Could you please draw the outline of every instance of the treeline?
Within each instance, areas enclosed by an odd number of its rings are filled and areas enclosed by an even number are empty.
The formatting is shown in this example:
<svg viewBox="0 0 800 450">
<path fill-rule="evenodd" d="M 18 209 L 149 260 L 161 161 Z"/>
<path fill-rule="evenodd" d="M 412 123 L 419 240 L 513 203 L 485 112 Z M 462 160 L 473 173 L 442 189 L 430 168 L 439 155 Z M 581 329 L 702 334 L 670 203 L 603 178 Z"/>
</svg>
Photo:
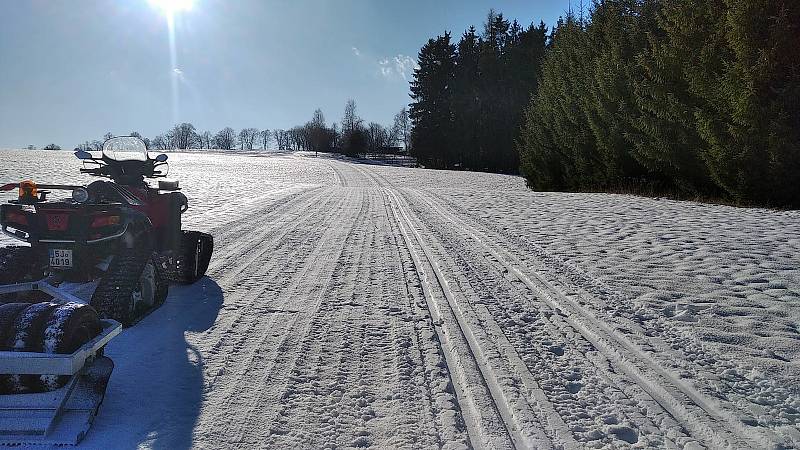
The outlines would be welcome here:
<svg viewBox="0 0 800 450">
<path fill-rule="evenodd" d="M 61 147 L 55 144 L 51 143 L 46 145 L 41 149 L 45 150 L 61 150 Z M 29 145 L 25 148 L 28 150 L 37 150 L 37 147 L 33 145 Z"/>
<path fill-rule="evenodd" d="M 515 149 L 521 160 L 520 168 L 530 187 L 539 190 L 639 190 L 726 199 L 745 204 L 800 207 L 800 2 L 771 0 L 704 0 L 690 3 L 682 0 L 597 0 L 586 16 L 567 14 L 542 41 L 542 55 L 530 48 L 530 57 L 520 64 L 531 70 L 523 85 L 532 89 L 518 93 L 527 105 L 517 120 L 510 102 L 508 72 L 523 71 L 502 63 L 504 51 L 494 51 L 490 32 L 500 16 L 491 13 L 477 46 L 484 53 L 501 56 L 498 62 L 479 69 L 478 81 L 469 85 L 480 95 L 460 106 L 451 99 L 463 97 L 465 89 L 457 84 L 457 73 L 472 68 L 459 47 L 471 40 L 469 30 L 454 49 L 447 34 L 429 42 L 420 53 L 420 68 L 412 84 L 413 143 L 423 145 L 417 150 L 436 166 L 451 167 L 470 155 L 483 162 L 489 154 L 500 160 L 513 161 L 508 154 Z M 459 127 L 471 107 L 483 112 L 471 121 L 475 135 L 465 135 L 478 145 L 466 146 L 459 142 L 466 127 Z M 427 86 L 434 81 L 449 92 L 441 102 Z M 506 172 L 515 167 L 485 164 L 466 167 Z M 507 133 L 504 140 L 478 139 L 505 132 L 513 120 L 520 127 Z M 500 97 L 486 96 L 487 83 L 495 86 Z M 513 41 L 512 25 L 502 39 Z M 527 33 L 539 33 L 540 28 L 528 27 Z M 491 69 L 507 76 L 489 76 Z M 499 111 L 484 105 L 497 103 Z"/>
<path fill-rule="evenodd" d="M 412 153 L 425 166 L 439 168 L 459 167 L 467 169 L 509 173 L 517 172 L 519 165 L 518 153 L 514 145 L 514 137 L 518 134 L 524 111 L 532 92 L 536 90 L 541 60 L 545 52 L 547 36 L 545 24 L 531 25 L 524 29 L 517 21 L 510 22 L 491 10 L 480 35 L 473 26 L 465 32 L 457 43 L 452 42 L 450 32 L 428 41 L 419 52 L 417 69 L 411 83 Z"/>
<path fill-rule="evenodd" d="M 226 127 L 215 133 L 208 131 L 198 132 L 192 123 L 183 123 L 176 125 L 166 132 L 151 138 L 146 137 L 135 131 L 129 134 L 143 140 L 148 149 L 155 150 L 191 149 L 236 150 L 242 151 L 261 150 L 295 151 L 299 150 L 340 153 L 352 156 L 383 151 L 390 147 L 408 147 L 411 127 L 408 111 L 405 107 L 395 115 L 393 123 L 387 127 L 375 122 L 366 123 L 358 114 L 355 100 L 348 100 L 340 125 L 335 122 L 328 127 L 323 113 L 319 108 L 314 112 L 311 119 L 306 123 L 287 130 L 279 129 L 274 130 L 251 128 L 244 128 L 237 131 L 230 127 Z M 85 142 L 80 148 L 86 150 L 102 151 L 103 142 L 113 137 L 113 133 L 106 133 L 103 138 Z"/>
</svg>

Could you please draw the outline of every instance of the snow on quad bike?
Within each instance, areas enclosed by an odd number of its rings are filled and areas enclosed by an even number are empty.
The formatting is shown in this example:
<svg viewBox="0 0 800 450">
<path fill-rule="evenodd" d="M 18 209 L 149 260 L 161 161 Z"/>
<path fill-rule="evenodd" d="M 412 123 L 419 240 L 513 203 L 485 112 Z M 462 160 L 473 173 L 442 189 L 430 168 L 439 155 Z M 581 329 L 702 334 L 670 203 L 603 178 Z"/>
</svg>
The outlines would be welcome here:
<svg viewBox="0 0 800 450">
<path fill-rule="evenodd" d="M 0 190 L 19 190 L 18 198 L 0 206 L 0 230 L 30 245 L 0 248 L 0 443 L 24 443 L 28 442 L 75 443 L 82 438 L 102 399 L 114 363 L 101 355 L 103 347 L 119 330 L 119 324 L 129 327 L 164 302 L 170 282 L 193 283 L 205 274 L 213 249 L 213 238 L 205 233 L 181 230 L 181 216 L 188 208 L 187 198 L 180 192 L 177 183 L 162 180 L 155 186 L 150 186 L 145 179 L 165 177 L 168 170 L 166 154 L 151 158 L 144 143 L 136 137 L 125 136 L 107 139 L 99 156 L 81 150 L 74 154 L 85 163 L 80 172 L 112 180 L 98 180 L 86 186 L 36 184 L 30 181 L 4 185 Z M 47 195 L 56 190 L 71 190 L 71 198 L 49 202 Z M 53 438 L 54 429 L 76 421 L 84 425 Z M 88 303 L 74 295 L 75 288 L 88 287 L 91 294 Z M 47 422 L 41 420 L 42 405 L 52 405 L 55 411 Z M 83 411 L 82 419 L 74 419 L 75 411 Z M 73 293 L 62 287 L 70 286 Z"/>
</svg>

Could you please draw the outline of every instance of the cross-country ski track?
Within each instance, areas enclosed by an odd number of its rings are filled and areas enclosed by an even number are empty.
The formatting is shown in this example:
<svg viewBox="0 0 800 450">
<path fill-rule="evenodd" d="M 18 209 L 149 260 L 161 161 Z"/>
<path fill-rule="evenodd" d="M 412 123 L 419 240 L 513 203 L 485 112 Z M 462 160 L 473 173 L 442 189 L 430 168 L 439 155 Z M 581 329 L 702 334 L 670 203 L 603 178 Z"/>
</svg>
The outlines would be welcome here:
<svg viewBox="0 0 800 450">
<path fill-rule="evenodd" d="M 116 365 L 100 414 L 81 447 L 90 448 L 707 448 L 793 448 L 800 445 L 800 237 L 800 213 L 756 210 L 617 195 L 535 193 L 518 177 L 378 166 L 304 153 L 230 156 L 189 153 L 170 155 L 173 172 L 189 198 L 188 226 L 214 234 L 215 252 L 206 278 L 191 286 L 173 286 L 165 305 L 110 343 L 106 351 Z M 61 163 L 0 168 L 0 181 L 14 178 L 85 183 L 66 155 Z"/>
</svg>

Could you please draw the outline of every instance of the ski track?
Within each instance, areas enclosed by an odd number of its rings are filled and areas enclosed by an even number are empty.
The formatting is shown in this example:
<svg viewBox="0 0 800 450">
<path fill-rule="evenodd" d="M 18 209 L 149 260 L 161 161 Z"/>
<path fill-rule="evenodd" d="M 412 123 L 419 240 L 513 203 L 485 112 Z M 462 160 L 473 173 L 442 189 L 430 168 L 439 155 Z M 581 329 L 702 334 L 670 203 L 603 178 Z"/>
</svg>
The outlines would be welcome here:
<svg viewBox="0 0 800 450">
<path fill-rule="evenodd" d="M 644 365 L 651 375 L 633 374 L 645 388 L 653 386 L 667 390 L 653 394 L 678 420 L 689 426 L 698 426 L 698 418 L 713 447 L 729 446 L 735 448 L 750 445 L 766 449 L 776 443 L 787 445 L 798 438 L 796 430 L 798 397 L 796 385 L 783 382 L 767 373 L 748 369 L 732 357 L 714 350 L 681 327 L 682 322 L 670 321 L 671 315 L 647 310 L 641 303 L 614 292 L 602 283 L 588 277 L 578 269 L 532 243 L 518 241 L 506 244 L 507 249 L 501 249 L 496 243 L 508 242 L 508 238 L 490 224 L 468 225 L 429 201 L 430 196 L 418 197 L 419 201 L 426 201 L 431 209 L 470 230 L 468 235 L 490 251 L 493 261 L 500 261 L 504 269 L 514 273 L 520 284 L 526 284 L 530 289 L 555 301 L 556 310 L 566 309 L 569 317 L 581 317 L 585 324 L 577 323 L 593 341 L 604 334 L 596 345 L 610 348 L 612 358 L 618 358 L 622 369 Z M 522 247 L 538 261 L 511 256 L 507 248 Z M 488 236 L 475 231 L 475 226 L 490 230 Z M 700 411 L 685 410 L 687 405 Z M 726 432 L 719 432 L 718 427 L 728 428 Z M 773 432 L 787 434 L 783 438 Z M 693 383 L 696 378 L 705 383 Z"/>
<path fill-rule="evenodd" d="M 102 410 L 82 447 L 91 448 L 774 448 L 792 448 L 800 445 L 800 402 L 793 353 L 800 322 L 791 300 L 800 290 L 788 256 L 778 250 L 763 251 L 757 268 L 749 268 L 745 257 L 732 262 L 717 290 L 692 304 L 683 293 L 700 285 L 680 273 L 673 288 L 648 284 L 664 274 L 611 277 L 605 257 L 618 262 L 612 244 L 600 251 L 577 235 L 575 244 L 553 246 L 567 239 L 542 225 L 542 240 L 520 220 L 536 210 L 500 217 L 495 213 L 522 197 L 525 209 L 544 194 L 519 190 L 512 177 L 370 166 L 310 155 L 227 156 L 195 154 L 171 154 L 174 170 L 191 202 L 184 226 L 213 233 L 216 251 L 205 279 L 193 286 L 173 286 L 166 305 L 110 343 L 107 352 L 117 364 Z M 777 329 L 757 328 L 758 339 L 776 338 L 783 356 L 752 357 L 730 346 L 751 310 L 728 298 L 746 298 L 762 306 Z M 86 179 L 63 168 L 73 164 L 67 155 L 49 153 L 65 164 L 34 165 L 20 152 L 4 152 L 9 165 L 47 181 L 86 183 Z M 510 193 L 492 209 L 488 182 Z M 733 320 L 738 329 L 706 318 L 710 310 Z M 779 236 L 777 241 L 800 249 L 800 240 Z M 741 247 L 729 242 L 718 251 L 739 254 Z M 792 216 L 774 213 L 791 230 Z M 10 169 L 0 168 L 0 182 L 8 181 Z M 659 248 L 655 254 L 671 262 L 672 255 Z M 647 209 L 646 198 L 628 210 Z M 648 239 L 624 229 L 634 239 Z M 613 203 L 617 196 L 597 197 Z M 620 265 L 621 274 L 635 269 Z"/>
</svg>

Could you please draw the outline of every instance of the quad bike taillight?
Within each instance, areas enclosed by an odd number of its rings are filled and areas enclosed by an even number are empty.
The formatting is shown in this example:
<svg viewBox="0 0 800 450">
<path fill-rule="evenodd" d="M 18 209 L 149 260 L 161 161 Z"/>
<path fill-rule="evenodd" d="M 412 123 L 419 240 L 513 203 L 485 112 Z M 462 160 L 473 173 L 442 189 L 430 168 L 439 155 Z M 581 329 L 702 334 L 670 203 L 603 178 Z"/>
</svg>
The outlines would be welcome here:
<svg viewBox="0 0 800 450">
<path fill-rule="evenodd" d="M 11 224 L 20 225 L 25 225 L 25 226 L 29 225 L 28 219 L 26 214 L 22 212 L 12 211 L 7 212 L 5 216 L 5 221 Z"/>
<path fill-rule="evenodd" d="M 120 222 L 120 216 L 111 215 L 109 216 L 98 216 L 93 219 L 91 225 L 92 228 L 98 228 L 110 226 L 114 225 L 118 225 Z"/>
</svg>

